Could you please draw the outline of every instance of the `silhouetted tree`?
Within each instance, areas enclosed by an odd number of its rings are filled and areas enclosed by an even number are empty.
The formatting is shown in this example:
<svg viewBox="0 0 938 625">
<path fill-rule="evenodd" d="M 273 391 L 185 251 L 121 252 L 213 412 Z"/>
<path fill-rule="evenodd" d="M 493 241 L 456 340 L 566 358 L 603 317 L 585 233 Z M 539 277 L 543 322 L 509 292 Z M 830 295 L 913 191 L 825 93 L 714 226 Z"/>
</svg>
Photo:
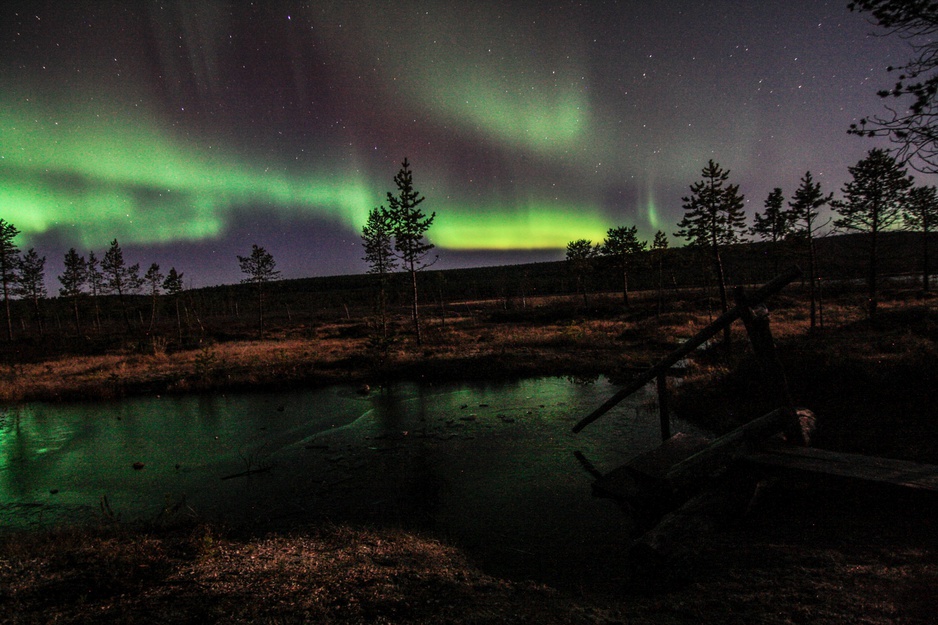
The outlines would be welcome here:
<svg viewBox="0 0 938 625">
<path fill-rule="evenodd" d="M 8 341 L 13 341 L 12 321 L 10 303 L 16 283 L 19 264 L 19 251 L 17 246 L 14 242 L 15 237 L 19 234 L 19 230 L 12 224 L 0 218 L 0 284 L 2 291 L 5 311 Z"/>
<path fill-rule="evenodd" d="M 139 263 L 130 266 L 126 265 L 121 247 L 116 239 L 113 239 L 101 262 L 101 271 L 104 278 L 103 286 L 107 292 L 117 293 L 126 327 L 129 331 L 131 327 L 125 300 L 125 295 L 135 293 L 142 285 L 142 280 L 139 275 Z"/>
<path fill-rule="evenodd" d="M 158 263 L 152 263 L 144 276 L 144 282 L 149 288 L 151 299 L 151 313 L 148 331 L 152 331 L 157 310 L 157 304 L 161 286 L 165 276 L 161 273 Z"/>
<path fill-rule="evenodd" d="M 256 285 L 258 298 L 258 311 L 259 337 L 263 337 L 264 323 L 264 306 L 263 285 L 277 278 L 281 273 L 275 269 L 276 263 L 272 255 L 263 248 L 253 244 L 251 253 L 248 257 L 237 256 L 241 271 L 249 276 L 241 280 L 242 283 L 252 283 Z"/>
<path fill-rule="evenodd" d="M 817 310 L 820 304 L 820 299 L 818 285 L 819 278 L 818 274 L 816 250 L 814 242 L 820 226 L 816 223 L 821 208 L 831 202 L 833 194 L 824 195 L 821 190 L 820 183 L 814 182 L 811 172 L 807 171 L 800 181 L 800 185 L 790 201 L 788 214 L 792 224 L 792 234 L 805 243 L 808 257 L 808 270 L 810 301 L 810 327 L 813 331 L 817 326 Z"/>
<path fill-rule="evenodd" d="M 647 248 L 647 241 L 639 240 L 637 234 L 637 226 L 628 227 L 622 226 L 609 229 L 600 251 L 604 255 L 614 257 L 622 272 L 623 284 L 623 298 L 625 306 L 629 307 L 628 270 L 633 257 Z"/>
<path fill-rule="evenodd" d="M 363 227 L 361 236 L 365 252 L 364 260 L 369 264 L 368 273 L 378 276 L 379 290 L 378 308 L 380 316 L 383 336 L 387 337 L 387 304 L 386 293 L 388 276 L 397 268 L 393 247 L 393 228 L 391 216 L 382 205 L 371 210 L 366 223 Z"/>
<path fill-rule="evenodd" d="M 394 249 L 403 266 L 410 273 L 412 292 L 412 316 L 418 345 L 422 342 L 419 318 L 418 303 L 417 272 L 433 264 L 424 261 L 434 246 L 426 240 L 425 235 L 435 219 L 435 211 L 428 216 L 418 206 L 426 199 L 413 187 L 413 178 L 408 161 L 405 157 L 399 172 L 393 179 L 398 190 L 397 195 L 387 192 L 388 212 L 394 237 Z"/>
<path fill-rule="evenodd" d="M 584 306 L 588 306 L 588 300 L 587 277 L 592 268 L 592 262 L 600 253 L 600 245 L 593 245 L 592 241 L 587 239 L 578 239 L 568 243 L 566 250 L 566 259 L 573 271 L 577 282 L 577 290 L 581 292 L 583 299 Z"/>
<path fill-rule="evenodd" d="M 31 302 L 34 316 L 40 336 L 44 336 L 44 327 L 41 306 L 41 302 L 46 296 L 44 268 L 46 260 L 45 256 L 40 257 L 34 248 L 30 248 L 20 259 L 15 292 L 19 296 Z"/>
<path fill-rule="evenodd" d="M 179 307 L 179 298 L 180 294 L 183 290 L 183 273 L 178 273 L 173 266 L 166 277 L 161 287 L 173 298 L 176 316 L 178 337 L 182 341 L 181 319 Z"/>
<path fill-rule="evenodd" d="M 652 254 L 657 266 L 657 300 L 656 315 L 660 315 L 662 310 L 663 302 L 663 263 L 665 252 L 669 246 L 669 241 L 665 232 L 658 230 L 654 236 L 651 247 Z"/>
<path fill-rule="evenodd" d="M 730 171 L 722 168 L 711 159 L 701 172 L 702 179 L 691 186 L 691 195 L 682 199 L 685 212 L 683 219 L 678 223 L 679 231 L 674 235 L 687 240 L 693 245 L 709 251 L 716 272 L 722 311 L 728 311 L 728 301 L 725 276 L 721 250 L 725 246 L 741 241 L 745 230 L 744 196 L 739 193 L 738 185 L 726 185 Z M 730 346 L 730 329 L 728 325 L 724 332 L 724 344 Z"/>
<path fill-rule="evenodd" d="M 98 296 L 106 292 L 104 277 L 100 270 L 100 264 L 93 250 L 89 251 L 87 262 L 87 282 L 91 290 L 94 313 L 95 327 L 100 329 L 101 325 L 100 320 L 100 312 L 98 300 Z"/>
<path fill-rule="evenodd" d="M 938 224 L 938 189 L 934 186 L 919 186 L 910 190 L 904 212 L 903 217 L 905 227 L 911 230 L 921 232 L 922 236 L 922 287 L 924 293 L 930 293 L 929 242 L 929 236 Z"/>
<path fill-rule="evenodd" d="M 869 301 L 868 311 L 870 318 L 875 318 L 878 304 L 877 278 L 878 274 L 878 234 L 896 224 L 901 218 L 913 180 L 902 166 L 884 149 L 872 149 L 866 157 L 848 169 L 854 179 L 844 184 L 842 189 L 843 199 L 832 203 L 833 208 L 842 216 L 834 222 L 838 228 L 869 233 L 868 295 Z"/>
<path fill-rule="evenodd" d="M 74 248 L 70 248 L 64 258 L 64 271 L 57 279 L 62 285 L 59 290 L 60 296 L 71 300 L 77 336 L 81 334 L 81 328 L 78 303 L 79 299 L 83 293 L 83 289 L 88 280 L 88 273 L 87 264 L 84 257 L 79 255 Z"/>
<path fill-rule="evenodd" d="M 754 223 L 750 230 L 751 234 L 758 236 L 762 239 L 774 243 L 778 243 L 784 240 L 792 229 L 791 215 L 783 209 L 784 199 L 782 188 L 774 188 L 767 197 L 764 203 L 764 209 L 762 213 L 755 213 L 753 219 Z"/>
<path fill-rule="evenodd" d="M 889 113 L 861 119 L 859 124 L 850 125 L 849 133 L 869 137 L 885 136 L 898 146 L 895 155 L 899 163 L 908 164 L 925 173 L 938 173 L 938 110 L 938 71 L 938 40 L 935 36 L 938 31 L 938 3 L 921 0 L 858 0 L 847 4 L 850 10 L 869 13 L 879 26 L 909 42 L 911 49 L 911 58 L 903 66 L 886 68 L 890 72 L 898 72 L 897 80 L 892 88 L 878 91 L 880 97 L 908 102 L 886 108 Z"/>
<path fill-rule="evenodd" d="M 780 262 L 781 248 L 782 243 L 790 233 L 792 225 L 790 215 L 783 207 L 784 203 L 784 196 L 781 188 L 774 188 L 767 197 L 764 203 L 764 209 L 762 213 L 755 213 L 753 217 L 753 225 L 750 229 L 751 234 L 771 243 L 770 252 L 772 259 L 775 275 L 778 275 Z"/>
</svg>

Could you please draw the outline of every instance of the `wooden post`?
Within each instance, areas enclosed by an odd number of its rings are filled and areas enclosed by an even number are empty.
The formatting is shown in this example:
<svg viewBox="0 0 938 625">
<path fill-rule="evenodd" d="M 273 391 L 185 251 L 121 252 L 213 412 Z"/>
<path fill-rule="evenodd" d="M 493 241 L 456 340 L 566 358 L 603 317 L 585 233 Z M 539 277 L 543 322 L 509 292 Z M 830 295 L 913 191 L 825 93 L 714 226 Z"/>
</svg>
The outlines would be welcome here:
<svg viewBox="0 0 938 625">
<path fill-rule="evenodd" d="M 768 311 L 764 308 L 753 310 L 742 287 L 737 287 L 735 291 L 736 306 L 741 310 L 741 318 L 744 324 L 755 354 L 758 360 L 770 392 L 772 396 L 772 403 L 778 406 L 782 406 L 793 410 L 794 403 L 791 397 L 784 369 L 778 357 L 770 328 Z"/>
<path fill-rule="evenodd" d="M 721 331 L 723 327 L 738 319 L 741 313 L 741 307 L 735 306 L 684 343 L 677 349 L 663 359 L 656 365 L 643 373 L 628 386 L 619 391 L 603 404 L 576 424 L 572 430 L 575 434 L 599 418 L 624 399 L 656 378 L 659 373 L 668 369 L 677 362 L 691 353 Z M 756 291 L 748 298 L 751 305 L 755 305 L 778 292 L 801 274 L 800 268 L 794 267 L 784 274 L 776 278 Z"/>
<path fill-rule="evenodd" d="M 657 379 L 657 388 L 658 398 L 659 416 L 662 440 L 665 441 L 671 437 L 670 426 L 670 420 L 668 400 L 667 379 L 667 374 L 663 372 L 658 374 Z"/>
</svg>

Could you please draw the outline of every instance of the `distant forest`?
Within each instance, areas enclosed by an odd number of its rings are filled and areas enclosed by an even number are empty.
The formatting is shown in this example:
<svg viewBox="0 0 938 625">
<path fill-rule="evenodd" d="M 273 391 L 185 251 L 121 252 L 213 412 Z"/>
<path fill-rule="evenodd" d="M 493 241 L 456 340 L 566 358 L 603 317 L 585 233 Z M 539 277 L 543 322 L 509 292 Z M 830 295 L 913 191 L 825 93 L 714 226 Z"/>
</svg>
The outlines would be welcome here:
<svg viewBox="0 0 938 625">
<path fill-rule="evenodd" d="M 35 302 L 24 296 L 9 302 L 13 340 L 0 339 L 0 358 L 7 363 L 27 361 L 54 353 L 101 353 L 112 350 L 186 349 L 217 341 L 257 338 L 257 299 L 254 283 L 245 283 L 171 292 L 116 294 L 43 297 Z M 621 307 L 622 271 L 612 257 L 591 258 L 582 286 L 592 295 L 587 306 L 578 295 L 580 276 L 569 261 L 449 270 L 427 270 L 418 273 L 423 314 L 430 320 L 468 314 L 481 309 L 522 310 L 537 305 L 541 298 L 557 298 L 583 315 L 591 315 L 591 307 Z M 365 274 L 272 281 L 265 285 L 266 336 L 276 338 L 286 332 L 312 332 L 323 323 L 349 322 L 374 326 L 379 276 Z M 636 301 L 655 300 L 660 281 L 665 311 L 680 291 L 697 290 L 700 299 L 719 306 L 713 272 L 705 250 L 691 246 L 663 250 L 657 259 L 650 250 L 635 254 L 628 279 Z M 820 238 L 815 242 L 821 289 L 829 295 L 865 291 L 869 234 L 848 234 Z M 726 247 L 724 261 L 727 284 L 759 284 L 770 280 L 780 268 L 805 264 L 805 251 L 799 241 L 742 243 Z M 921 290 L 922 233 L 893 231 L 881 234 L 879 277 L 886 289 L 891 282 L 902 288 Z M 405 273 L 394 273 L 387 284 L 387 308 L 405 332 L 410 312 L 410 277 Z M 80 320 L 80 334 L 74 321 L 76 306 Z M 937 245 L 935 236 L 929 236 L 929 248 Z"/>
</svg>

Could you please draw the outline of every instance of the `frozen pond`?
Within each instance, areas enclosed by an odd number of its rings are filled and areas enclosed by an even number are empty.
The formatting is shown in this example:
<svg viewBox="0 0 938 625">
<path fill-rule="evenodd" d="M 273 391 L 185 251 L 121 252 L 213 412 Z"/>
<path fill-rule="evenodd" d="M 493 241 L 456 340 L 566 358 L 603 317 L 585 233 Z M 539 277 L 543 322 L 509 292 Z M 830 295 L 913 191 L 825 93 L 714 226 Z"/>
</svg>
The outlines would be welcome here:
<svg viewBox="0 0 938 625">
<path fill-rule="evenodd" d="M 579 450 L 602 472 L 659 443 L 659 431 L 652 387 L 638 393 L 577 435 L 570 431 L 573 425 L 619 389 L 604 379 L 585 384 L 562 378 L 541 378 L 498 384 L 425 385 L 399 384 L 362 395 L 350 386 L 305 391 L 134 398 L 120 401 L 73 404 L 31 404 L 0 409 L 0 522 L 6 530 L 104 518 L 111 514 L 100 507 L 105 496 L 112 514 L 122 519 L 153 518 L 167 505 L 179 504 L 177 513 L 239 525 L 290 526 L 321 519 L 345 522 L 390 523 L 429 530 L 481 550 L 513 550 L 520 557 L 546 557 L 544 550 L 578 541 L 620 543 L 631 522 L 611 501 L 592 498 L 591 480 L 572 453 Z M 241 477 L 229 477 L 257 468 L 266 470 Z M 689 431 L 687 424 L 676 423 L 671 429 Z"/>
</svg>

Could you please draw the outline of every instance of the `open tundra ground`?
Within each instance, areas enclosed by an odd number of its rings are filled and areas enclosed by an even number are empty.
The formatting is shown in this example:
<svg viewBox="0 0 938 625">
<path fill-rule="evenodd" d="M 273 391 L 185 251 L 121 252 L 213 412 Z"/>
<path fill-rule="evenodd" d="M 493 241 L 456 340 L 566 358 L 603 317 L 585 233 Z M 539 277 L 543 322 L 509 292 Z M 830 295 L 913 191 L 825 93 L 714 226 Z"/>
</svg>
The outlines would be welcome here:
<svg viewBox="0 0 938 625">
<path fill-rule="evenodd" d="M 664 567 L 629 557 L 627 535 L 618 545 L 584 546 L 608 551 L 600 569 L 571 557 L 568 570 L 502 561 L 477 545 L 463 545 L 395 521 L 326 523 L 285 528 L 221 527 L 177 514 L 152 523 L 119 523 L 104 513 L 99 524 L 4 536 L 0 542 L 0 621 L 15 623 L 77 622 L 592 623 L 931 623 L 938 612 L 937 497 L 797 475 L 771 481 L 737 515 L 710 524 L 683 539 Z M 710 320 L 706 304 L 693 297 L 673 302 L 657 317 L 652 294 L 642 294 L 627 311 L 611 295 L 585 307 L 563 300 L 531 302 L 522 310 L 496 306 L 429 322 L 423 346 L 416 346 L 402 324 L 393 343 L 375 346 L 373 324 L 346 322 L 301 329 L 282 328 L 267 341 L 215 341 L 194 349 L 130 349 L 110 354 L 41 358 L 6 367 L 3 400 L 108 397 L 138 393 L 356 382 L 374 384 L 391 379 L 459 379 L 513 376 L 607 374 L 622 379 L 663 355 Z M 825 328 L 808 334 L 806 304 L 796 289 L 771 301 L 773 327 L 797 402 L 813 409 L 820 419 L 816 442 L 819 447 L 936 463 L 938 434 L 934 408 L 938 373 L 938 313 L 932 300 L 901 291 L 887 293 L 877 322 L 864 319 L 861 299 L 848 293 L 825 303 Z M 697 354 L 683 384 L 675 386 L 674 411 L 719 433 L 760 412 L 764 408 L 757 372 L 737 328 L 737 348 L 728 359 L 715 347 Z"/>
</svg>

